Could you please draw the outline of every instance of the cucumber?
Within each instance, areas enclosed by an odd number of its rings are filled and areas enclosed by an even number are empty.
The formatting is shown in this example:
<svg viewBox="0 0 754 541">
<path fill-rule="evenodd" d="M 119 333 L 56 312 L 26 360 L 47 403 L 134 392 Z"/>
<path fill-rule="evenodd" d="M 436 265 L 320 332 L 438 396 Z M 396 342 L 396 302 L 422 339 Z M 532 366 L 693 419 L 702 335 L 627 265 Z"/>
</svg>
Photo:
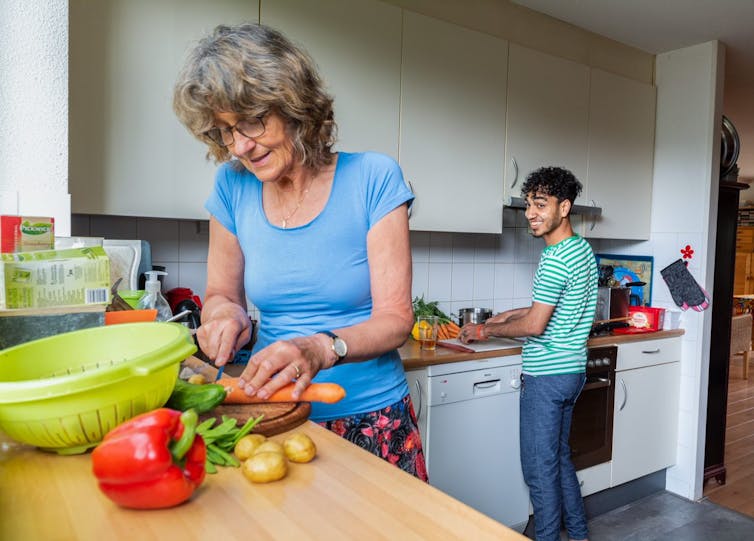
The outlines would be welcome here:
<svg viewBox="0 0 754 541">
<path fill-rule="evenodd" d="M 194 408 L 199 414 L 209 412 L 224 401 L 226 394 L 225 388 L 219 384 L 190 384 L 178 378 L 172 393 L 164 406 L 181 411 L 185 411 Z"/>
</svg>

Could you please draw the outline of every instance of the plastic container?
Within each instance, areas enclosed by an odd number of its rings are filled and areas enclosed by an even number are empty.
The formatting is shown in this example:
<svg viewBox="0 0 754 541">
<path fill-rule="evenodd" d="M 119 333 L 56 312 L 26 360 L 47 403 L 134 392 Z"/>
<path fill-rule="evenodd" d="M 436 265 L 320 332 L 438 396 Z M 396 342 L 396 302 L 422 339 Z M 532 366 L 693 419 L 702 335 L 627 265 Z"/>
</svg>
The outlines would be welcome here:
<svg viewBox="0 0 754 541">
<path fill-rule="evenodd" d="M 135 309 L 138 307 L 138 303 L 140 299 L 144 294 L 146 290 L 118 290 L 118 295 L 127 303 L 133 308 Z"/>
<path fill-rule="evenodd" d="M 141 322 L 154 322 L 157 315 L 157 309 L 151 309 L 141 310 L 135 309 L 133 310 L 124 310 L 105 312 L 104 318 L 105 320 L 105 325 Z"/>
<path fill-rule="evenodd" d="M 147 277 L 145 284 L 145 294 L 138 300 L 137 309 L 142 310 L 153 309 L 157 309 L 156 321 L 166 321 L 172 318 L 173 314 L 169 304 L 161 292 L 161 283 L 157 277 L 161 275 L 168 275 L 163 271 L 152 270 L 144 272 Z"/>
<path fill-rule="evenodd" d="M 14 440 L 61 454 L 75 454 L 84 452 L 99 443 L 106 433 L 119 424 L 137 415 L 163 406 L 172 392 L 179 370 L 180 362 L 198 350 L 189 331 L 181 324 L 152 322 L 104 326 L 64 333 L 29 342 L 0 351 L 0 429 Z"/>
</svg>

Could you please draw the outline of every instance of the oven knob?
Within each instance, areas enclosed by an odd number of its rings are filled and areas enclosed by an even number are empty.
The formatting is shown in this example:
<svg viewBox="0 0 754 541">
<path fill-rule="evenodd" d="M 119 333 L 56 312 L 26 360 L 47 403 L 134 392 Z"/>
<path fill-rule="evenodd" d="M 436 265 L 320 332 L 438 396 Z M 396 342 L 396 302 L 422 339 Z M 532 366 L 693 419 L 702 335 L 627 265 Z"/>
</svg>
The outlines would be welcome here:
<svg viewBox="0 0 754 541">
<path fill-rule="evenodd" d="M 521 385 L 521 383 L 520 376 L 519 378 L 515 378 L 511 379 L 510 383 L 510 387 L 514 389 L 519 389 Z"/>
<path fill-rule="evenodd" d="M 595 366 L 599 367 L 602 366 L 603 362 L 602 359 L 596 359 L 595 362 Z"/>
<path fill-rule="evenodd" d="M 592 360 L 588 360 L 587 362 L 587 366 L 590 368 L 594 367 L 595 365 L 594 361 Z"/>
<path fill-rule="evenodd" d="M 611 365 L 611 362 L 610 358 L 607 357 L 603 359 L 603 366 L 607 367 Z"/>
</svg>

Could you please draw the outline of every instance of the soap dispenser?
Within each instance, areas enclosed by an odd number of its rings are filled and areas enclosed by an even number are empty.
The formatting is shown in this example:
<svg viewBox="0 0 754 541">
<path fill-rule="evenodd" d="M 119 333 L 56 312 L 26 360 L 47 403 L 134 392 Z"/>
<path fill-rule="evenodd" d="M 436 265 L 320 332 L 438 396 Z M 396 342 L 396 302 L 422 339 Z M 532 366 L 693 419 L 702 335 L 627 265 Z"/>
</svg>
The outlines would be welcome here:
<svg viewBox="0 0 754 541">
<path fill-rule="evenodd" d="M 145 292 L 138 302 L 137 309 L 157 309 L 156 321 L 168 321 L 173 315 L 168 302 L 161 293 L 161 284 L 158 278 L 159 275 L 168 275 L 163 271 L 153 271 L 146 271 L 147 279 L 145 283 Z"/>
</svg>

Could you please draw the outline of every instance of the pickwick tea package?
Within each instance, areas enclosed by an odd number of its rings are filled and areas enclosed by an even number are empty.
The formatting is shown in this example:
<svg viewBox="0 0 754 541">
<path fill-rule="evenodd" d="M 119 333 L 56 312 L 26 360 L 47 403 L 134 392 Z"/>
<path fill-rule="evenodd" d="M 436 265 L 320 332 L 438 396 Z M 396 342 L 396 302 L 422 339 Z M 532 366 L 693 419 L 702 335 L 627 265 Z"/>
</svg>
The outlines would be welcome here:
<svg viewBox="0 0 754 541">
<path fill-rule="evenodd" d="M 51 250 L 55 248 L 54 231 L 54 217 L 21 216 L 11 215 L 0 215 L 0 253 L 12 253 L 45 250 Z"/>
</svg>

